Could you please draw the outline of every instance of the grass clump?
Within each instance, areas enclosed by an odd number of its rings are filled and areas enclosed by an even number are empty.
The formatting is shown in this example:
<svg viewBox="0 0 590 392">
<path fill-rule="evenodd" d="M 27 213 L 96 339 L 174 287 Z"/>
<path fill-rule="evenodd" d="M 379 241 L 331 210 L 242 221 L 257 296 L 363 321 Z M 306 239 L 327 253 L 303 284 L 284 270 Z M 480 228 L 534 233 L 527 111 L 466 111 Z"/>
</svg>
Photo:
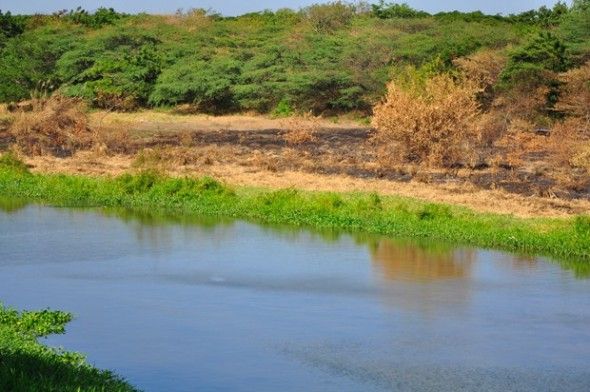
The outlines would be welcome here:
<svg viewBox="0 0 590 392">
<path fill-rule="evenodd" d="M 575 231 L 581 235 L 587 235 L 590 241 L 590 216 L 586 215 L 582 215 L 575 218 L 574 227 L 575 225 Z"/>
<path fill-rule="evenodd" d="M 27 165 L 21 160 L 17 156 L 14 152 L 8 151 L 0 156 L 0 168 L 11 170 L 22 173 L 25 173 L 29 171 Z"/>
<path fill-rule="evenodd" d="M 48 310 L 19 312 L 13 309 L 7 308 L 0 304 L 0 390 L 9 391 L 135 391 L 133 387 L 109 371 L 98 370 L 87 363 L 81 354 L 51 348 L 41 344 L 38 339 L 51 334 L 65 334 L 65 325 L 72 320 L 72 315 L 65 312 Z"/>
<path fill-rule="evenodd" d="M 436 204 L 426 204 L 417 214 L 418 218 L 421 220 L 451 219 L 453 217 L 451 209 L 448 206 Z"/>
</svg>

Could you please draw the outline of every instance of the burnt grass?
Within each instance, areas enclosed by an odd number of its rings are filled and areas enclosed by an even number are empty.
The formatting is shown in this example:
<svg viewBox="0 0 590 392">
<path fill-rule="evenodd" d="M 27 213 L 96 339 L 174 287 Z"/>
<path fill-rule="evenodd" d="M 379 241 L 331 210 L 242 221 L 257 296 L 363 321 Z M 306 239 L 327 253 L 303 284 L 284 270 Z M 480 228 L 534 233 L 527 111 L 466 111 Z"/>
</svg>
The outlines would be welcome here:
<svg viewBox="0 0 590 392">
<path fill-rule="evenodd" d="M 546 158 L 543 154 L 533 153 L 523 153 L 522 159 L 523 164 L 518 167 L 512 167 L 507 164 L 501 164 L 494 168 L 484 165 L 472 168 L 451 168 L 447 170 L 411 169 L 399 167 L 388 168 L 379 163 L 376 154 L 376 147 L 372 141 L 374 129 L 367 127 L 326 127 L 315 130 L 313 140 L 295 144 L 285 141 L 288 130 L 275 128 L 250 130 L 238 130 L 226 129 L 202 131 L 198 130 L 177 129 L 173 126 L 165 131 L 157 130 L 131 129 L 129 141 L 112 152 L 134 155 L 147 148 L 175 147 L 185 145 L 188 134 L 191 146 L 211 149 L 229 147 L 233 154 L 225 157 L 225 161 L 236 164 L 242 164 L 255 154 L 280 158 L 261 166 L 273 172 L 295 170 L 328 175 L 346 175 L 354 178 L 373 179 L 382 179 L 401 182 L 418 181 L 433 184 L 471 184 L 482 189 L 501 189 L 511 193 L 527 196 L 555 197 L 563 199 L 590 199 L 590 178 L 582 177 L 574 184 L 565 184 L 555 180 L 547 169 L 534 169 L 547 167 Z M 0 129 L 0 150 L 5 150 L 15 141 Z M 314 163 L 312 165 L 302 164 L 301 157 Z"/>
<path fill-rule="evenodd" d="M 543 170 L 530 170 L 531 167 L 545 167 L 545 157 L 541 154 L 530 153 L 522 157 L 526 164 L 521 167 L 512 167 L 508 165 L 501 165 L 493 170 L 488 165 L 482 165 L 459 172 L 458 168 L 437 171 L 425 169 L 416 171 L 411 171 L 400 168 L 385 168 L 377 163 L 376 149 L 372 142 L 373 129 L 369 127 L 355 128 L 324 128 L 314 132 L 314 140 L 296 144 L 288 143 L 285 139 L 286 130 L 280 129 L 240 130 L 194 131 L 190 133 L 192 145 L 203 147 L 233 147 L 237 153 L 234 157 L 236 163 L 261 150 L 268 155 L 281 156 L 288 149 L 316 162 L 312 167 L 301 165 L 291 158 L 274 160 L 271 171 L 300 170 L 329 175 L 345 175 L 357 178 L 372 179 L 382 179 L 405 182 L 413 180 L 436 184 L 469 183 L 483 189 L 500 189 L 513 193 L 528 196 L 555 197 L 566 199 L 590 199 L 590 178 L 579 182 L 574 186 L 561 184 L 551 177 Z M 181 146 L 181 134 L 174 132 L 157 132 L 150 135 L 136 138 L 132 150 L 138 152 L 144 148 Z"/>
</svg>

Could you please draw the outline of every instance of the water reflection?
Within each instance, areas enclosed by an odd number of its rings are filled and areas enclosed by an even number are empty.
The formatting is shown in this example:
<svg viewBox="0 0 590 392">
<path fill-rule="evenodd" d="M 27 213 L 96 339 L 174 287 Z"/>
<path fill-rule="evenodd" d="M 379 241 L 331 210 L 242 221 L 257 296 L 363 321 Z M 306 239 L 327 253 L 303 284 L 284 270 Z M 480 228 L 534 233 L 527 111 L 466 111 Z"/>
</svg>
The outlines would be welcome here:
<svg viewBox="0 0 590 392">
<path fill-rule="evenodd" d="M 182 233 L 182 241 L 199 241 L 202 237 L 195 234 L 193 228 L 198 227 L 201 232 L 210 233 L 215 233 L 214 237 L 216 241 L 221 242 L 232 235 L 231 228 L 235 225 L 235 220 L 209 216 L 200 216 L 176 214 L 168 214 L 162 212 L 147 210 L 132 210 L 121 208 L 112 208 L 110 209 L 99 209 L 98 212 L 102 215 L 109 218 L 116 218 L 128 226 L 131 227 L 138 242 L 147 248 L 156 250 L 161 249 L 170 249 L 174 247 L 174 242 L 179 240 L 176 236 L 178 232 Z M 172 231 L 168 229 L 172 227 L 178 230 Z"/>
<path fill-rule="evenodd" d="M 473 270 L 477 253 L 475 249 L 461 248 L 441 242 L 435 242 L 411 240 L 396 240 L 368 234 L 354 233 L 333 229 L 300 228 L 287 225 L 261 225 L 261 230 L 294 242 L 309 241 L 334 244 L 335 246 L 345 238 L 352 239 L 357 245 L 368 246 L 374 265 L 386 281 L 402 281 L 427 282 L 452 279 L 468 279 Z M 110 218 L 116 218 L 127 226 L 132 228 L 139 243 L 147 249 L 171 249 L 177 241 L 200 241 L 193 229 L 197 226 L 201 232 L 215 233 L 213 240 L 222 246 L 223 241 L 234 240 L 236 220 L 214 216 L 196 216 L 189 214 L 169 213 L 165 211 L 141 210 L 120 209 L 97 209 L 95 213 Z M 513 270 L 528 270 L 536 268 L 540 258 L 524 255 L 511 255 L 504 257 L 504 265 Z M 561 259 L 557 261 L 563 269 L 571 270 L 577 278 L 584 279 L 590 278 L 590 263 L 585 261 Z M 15 213 L 26 207 L 27 203 L 21 200 L 8 198 L 0 198 L 0 211 L 9 214 Z M 176 227 L 175 232 L 168 229 L 172 226 Z M 74 217 L 77 210 L 70 209 Z M 178 237 L 179 232 L 184 235 Z"/>
<path fill-rule="evenodd" d="M 455 249 L 443 244 L 426 244 L 399 240 L 383 239 L 375 243 L 371 250 L 374 265 L 380 270 L 385 278 L 392 281 L 403 280 L 418 282 L 428 282 L 445 279 L 462 279 L 470 277 L 477 252 L 473 249 Z"/>
<path fill-rule="evenodd" d="M 27 203 L 24 201 L 11 198 L 6 198 L 0 197 L 0 211 L 9 214 L 17 212 L 27 206 Z"/>
<path fill-rule="evenodd" d="M 352 233 L 342 230 L 326 228 L 322 229 L 273 224 L 260 226 L 262 230 L 292 241 L 313 241 L 336 244 L 345 237 L 352 238 L 356 244 L 368 246 L 376 266 L 388 281 L 403 280 L 421 282 L 427 282 L 442 279 L 467 279 L 473 268 L 477 253 L 476 249 L 458 248 L 454 245 L 440 241 L 435 242 L 413 239 L 395 240 L 365 233 Z M 197 216 L 148 210 L 104 209 L 99 212 L 108 217 L 115 217 L 129 224 L 133 224 L 138 240 L 148 247 L 173 246 L 173 239 L 168 231 L 163 229 L 170 226 L 179 226 L 187 228 L 185 240 L 191 239 L 194 234 L 188 228 L 197 226 L 202 230 L 216 233 L 215 238 L 221 243 L 234 235 L 233 229 L 236 219 L 213 216 Z M 568 259 L 554 259 L 563 269 L 572 271 L 577 279 L 590 279 L 590 262 Z M 504 257 L 505 264 L 515 270 L 529 270 L 537 267 L 539 257 L 515 254 Z M 24 205 L 13 202 L 15 207 Z"/>
</svg>

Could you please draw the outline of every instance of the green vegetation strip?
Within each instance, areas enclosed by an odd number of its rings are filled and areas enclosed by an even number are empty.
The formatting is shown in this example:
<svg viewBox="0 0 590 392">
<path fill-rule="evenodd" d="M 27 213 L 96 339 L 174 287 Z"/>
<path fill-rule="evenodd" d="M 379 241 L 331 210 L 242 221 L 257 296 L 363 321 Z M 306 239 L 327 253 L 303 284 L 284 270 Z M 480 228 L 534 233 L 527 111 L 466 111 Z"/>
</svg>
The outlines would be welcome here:
<svg viewBox="0 0 590 392">
<path fill-rule="evenodd" d="M 6 153 L 0 160 L 0 197 L 10 197 L 63 207 L 119 207 L 137 210 L 154 210 L 186 215 L 237 218 L 263 223 L 283 224 L 369 233 L 409 238 L 438 240 L 458 244 L 506 250 L 527 254 L 546 255 L 559 259 L 563 265 L 576 271 L 580 275 L 590 275 L 590 216 L 581 216 L 571 219 L 553 219 L 545 218 L 523 219 L 505 215 L 477 213 L 464 208 L 428 203 L 409 198 L 380 196 L 374 193 L 354 193 L 340 194 L 325 192 L 304 192 L 293 189 L 272 191 L 248 188 L 232 189 L 210 178 L 170 178 L 150 171 L 133 174 L 127 174 L 114 178 L 40 174 L 31 174 L 23 164 Z"/>
<path fill-rule="evenodd" d="M 124 381 L 108 371 L 102 371 L 90 366 L 81 354 L 50 348 L 39 343 L 38 339 L 47 335 L 64 333 L 66 324 L 73 318 L 70 314 L 58 311 L 21 312 L 6 308 L 0 303 L 0 391 L 58 391 L 62 392 L 73 391 L 132 391 L 136 390 Z"/>
</svg>

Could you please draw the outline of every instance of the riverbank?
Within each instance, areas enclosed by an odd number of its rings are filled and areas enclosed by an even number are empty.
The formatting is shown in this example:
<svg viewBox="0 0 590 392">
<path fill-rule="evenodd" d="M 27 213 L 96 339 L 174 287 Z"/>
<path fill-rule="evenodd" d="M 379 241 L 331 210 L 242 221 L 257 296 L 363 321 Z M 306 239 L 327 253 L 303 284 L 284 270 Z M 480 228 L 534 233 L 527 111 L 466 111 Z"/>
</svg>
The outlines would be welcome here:
<svg viewBox="0 0 590 392">
<path fill-rule="evenodd" d="M 48 347 L 39 342 L 39 339 L 51 334 L 61 334 L 65 332 L 65 325 L 73 318 L 69 313 L 45 310 L 36 312 L 20 312 L 4 307 L 0 302 L 0 390 L 5 391 L 100 391 L 134 391 L 135 389 L 117 376 L 110 372 L 97 369 L 88 364 L 81 354 L 59 350 Z"/>
<path fill-rule="evenodd" d="M 566 217 L 590 211 L 588 175 L 563 164 L 557 165 L 549 161 L 547 151 L 520 153 L 525 147 L 518 147 L 519 162 L 502 158 L 479 166 L 435 167 L 413 163 L 393 163 L 383 159 L 379 152 L 382 146 L 375 142 L 375 130 L 357 119 L 342 117 L 329 118 L 305 117 L 271 118 L 267 116 L 241 115 L 222 116 L 180 115 L 167 112 L 145 111 L 135 113 L 87 112 L 77 107 L 73 102 L 55 99 L 46 106 L 47 110 L 18 113 L 7 113 L 4 128 L 0 118 L 0 151 L 16 151 L 33 172 L 115 176 L 133 170 L 157 170 L 175 176 L 209 176 L 234 185 L 278 189 L 292 186 L 309 191 L 366 191 L 413 197 L 432 202 L 464 206 L 476 211 L 530 217 Z M 547 137 L 532 133 L 530 142 L 538 147 L 548 145 Z M 62 130 L 60 124 L 86 124 L 86 131 L 77 136 L 67 125 Z M 577 179 L 569 178 L 576 173 Z"/>
<path fill-rule="evenodd" d="M 0 196 L 19 198 L 30 201 L 65 207 L 119 207 L 140 210 L 158 210 L 180 214 L 228 217 L 264 223 L 285 224 L 442 241 L 458 244 L 506 250 L 527 254 L 545 255 L 576 262 L 562 261 L 580 274 L 586 273 L 590 264 L 581 261 L 590 261 L 590 218 L 582 215 L 571 218 L 520 218 L 509 215 L 475 212 L 466 208 L 437 203 L 430 203 L 406 197 L 357 192 L 351 193 L 311 192 L 294 189 L 271 190 L 248 187 L 229 187 L 209 177 L 197 178 L 177 178 L 164 176 L 154 171 L 145 171 L 113 177 L 97 177 L 55 174 L 31 174 L 23 163 L 6 154 L 0 162 Z"/>
</svg>

